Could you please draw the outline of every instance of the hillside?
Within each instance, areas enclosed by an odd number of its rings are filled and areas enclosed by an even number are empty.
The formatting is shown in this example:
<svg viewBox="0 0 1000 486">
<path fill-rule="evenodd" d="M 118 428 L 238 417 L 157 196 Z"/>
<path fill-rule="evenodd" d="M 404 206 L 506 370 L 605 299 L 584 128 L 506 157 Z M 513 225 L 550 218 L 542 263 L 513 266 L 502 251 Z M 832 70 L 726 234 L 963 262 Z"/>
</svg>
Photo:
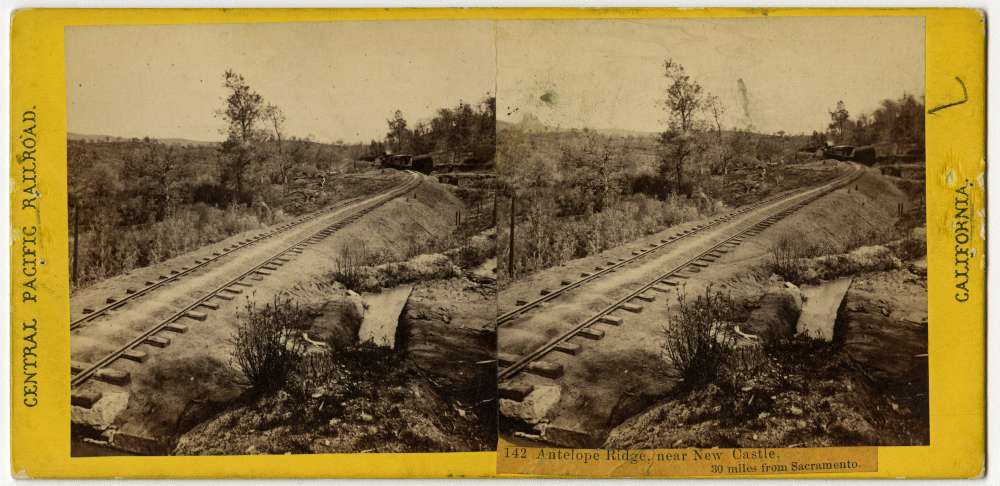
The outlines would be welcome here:
<svg viewBox="0 0 1000 486">
<path fill-rule="evenodd" d="M 82 134 L 70 132 L 67 135 L 68 140 L 73 141 L 98 142 L 127 142 L 133 139 L 129 137 L 89 134 Z M 165 145 L 186 146 L 210 146 L 219 144 L 221 142 L 213 141 L 194 140 L 181 138 L 162 138 L 148 137 Z"/>
</svg>

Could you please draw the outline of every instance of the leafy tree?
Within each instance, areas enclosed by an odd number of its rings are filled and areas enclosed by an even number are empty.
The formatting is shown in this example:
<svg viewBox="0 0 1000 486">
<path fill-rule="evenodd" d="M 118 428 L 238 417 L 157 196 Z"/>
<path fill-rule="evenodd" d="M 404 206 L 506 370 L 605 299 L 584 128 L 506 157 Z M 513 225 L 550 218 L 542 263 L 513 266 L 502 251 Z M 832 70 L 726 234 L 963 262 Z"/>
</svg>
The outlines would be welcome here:
<svg viewBox="0 0 1000 486">
<path fill-rule="evenodd" d="M 831 121 L 829 128 L 829 136 L 838 142 L 865 145 L 880 143 L 899 143 L 912 144 L 922 147 L 924 143 L 924 103 L 910 94 L 905 94 L 897 99 L 883 99 L 878 108 L 869 114 L 862 113 L 853 121 L 842 101 L 837 103 L 837 109 L 830 111 Z M 814 145 L 821 145 L 822 134 L 815 132 L 809 142 Z"/>
<path fill-rule="evenodd" d="M 684 162 L 702 148 L 696 136 L 697 124 L 696 116 L 706 103 L 706 94 L 700 84 L 688 75 L 683 66 L 669 58 L 664 61 L 664 75 L 669 84 L 665 93 L 664 108 L 668 116 L 668 125 L 665 131 L 661 133 L 660 143 L 664 149 L 664 156 L 661 161 L 660 174 L 667 179 L 672 169 L 673 173 L 675 191 L 680 192 L 683 187 Z"/>
<path fill-rule="evenodd" d="M 249 166 L 265 158 L 262 149 L 265 138 L 257 126 L 265 118 L 267 108 L 261 95 L 251 89 L 244 77 L 228 69 L 224 74 L 224 87 L 230 92 L 225 99 L 225 107 L 215 113 L 228 123 L 226 140 L 222 144 L 220 150 L 224 180 L 233 183 L 234 197 L 242 198 L 244 194 L 244 178 Z"/>
<path fill-rule="evenodd" d="M 835 110 L 829 112 L 831 119 L 829 127 L 838 142 L 844 142 L 846 138 L 846 133 L 848 121 L 850 116 L 845 104 L 842 100 L 837 102 Z"/>
<path fill-rule="evenodd" d="M 389 130 L 386 136 L 386 145 L 395 153 L 399 153 L 404 151 L 408 148 L 407 144 L 409 137 L 409 133 L 407 129 L 407 122 L 400 110 L 396 110 L 392 119 L 387 120 Z"/>
<path fill-rule="evenodd" d="M 568 191 L 562 193 L 561 205 L 564 214 L 578 214 L 592 211 L 599 212 L 610 206 L 621 193 L 624 187 L 625 169 L 623 161 L 619 155 L 621 151 L 619 147 L 614 147 L 612 142 L 597 134 L 589 132 L 582 135 L 581 143 L 563 146 L 560 162 L 560 173 L 565 174 L 563 182 L 565 187 L 581 192 L 575 195 Z"/>
<path fill-rule="evenodd" d="M 827 140 L 825 134 L 814 130 L 811 135 L 809 139 L 809 147 L 819 147 L 824 146 Z"/>
<path fill-rule="evenodd" d="M 418 121 L 412 129 L 400 111 L 396 111 L 391 119 L 387 120 L 388 130 L 383 144 L 395 152 L 409 152 L 420 154 L 436 151 L 448 151 L 458 154 L 472 153 L 479 160 L 484 161 L 495 158 L 495 97 L 488 96 L 476 106 L 462 101 L 453 108 L 440 108 L 430 121 Z M 369 146 L 369 154 L 379 154 L 381 142 L 373 141 Z"/>
</svg>

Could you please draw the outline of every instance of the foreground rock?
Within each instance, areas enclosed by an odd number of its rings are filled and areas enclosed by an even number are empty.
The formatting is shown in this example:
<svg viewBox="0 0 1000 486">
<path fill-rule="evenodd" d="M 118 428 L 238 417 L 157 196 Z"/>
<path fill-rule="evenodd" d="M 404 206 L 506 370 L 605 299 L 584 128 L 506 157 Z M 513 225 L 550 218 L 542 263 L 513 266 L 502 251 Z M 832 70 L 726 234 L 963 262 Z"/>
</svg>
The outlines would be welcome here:
<svg viewBox="0 0 1000 486">
<path fill-rule="evenodd" d="M 833 342 L 826 343 L 801 336 L 766 346 L 765 360 L 751 369 L 725 372 L 712 384 L 682 391 L 622 423 L 611 431 L 603 446 L 609 448 L 745 447 L 796 447 L 921 445 L 929 442 L 926 306 L 926 276 L 903 269 L 857 275 L 838 313 Z M 776 290 L 773 283 L 747 322 L 739 325 L 764 335 L 785 336 L 787 320 L 776 317 L 793 313 L 795 299 Z M 760 319 L 764 308 L 775 314 L 775 319 Z"/>
<path fill-rule="evenodd" d="M 849 358 L 874 386 L 888 395 L 892 401 L 891 407 L 901 412 L 925 418 L 928 411 L 928 338 L 926 300 L 920 298 L 926 295 L 926 276 L 904 269 L 891 271 L 864 275 L 855 280 L 847 294 L 835 327 L 835 339 Z"/>
<path fill-rule="evenodd" d="M 416 380 L 406 371 L 369 377 L 379 379 L 378 386 L 371 383 L 330 382 L 296 395 L 282 390 L 227 411 L 183 435 L 174 450 L 175 455 L 216 455 L 357 452 L 422 452 L 482 450 L 485 446 L 468 439 L 475 436 L 473 421 L 455 412 L 437 394 L 426 381 Z"/>
<path fill-rule="evenodd" d="M 356 452 L 447 452 L 491 450 L 496 445 L 495 408 L 495 330 L 487 309 L 491 309 L 492 293 L 464 277 L 421 282 L 415 287 L 398 326 L 395 350 L 364 343 L 344 346 L 337 342 L 338 332 L 327 336 L 330 345 L 308 355 L 289 379 L 276 390 L 258 395 L 248 394 L 213 417 L 180 436 L 172 453 L 181 455 L 264 454 Z M 330 309 L 315 318 L 321 322 L 326 315 L 355 315 L 357 309 L 352 298 Z M 351 319 L 351 327 L 356 341 L 358 328 Z M 310 334 L 319 335 L 316 325 L 311 325 Z"/>
<path fill-rule="evenodd" d="M 764 294 L 757 302 L 747 321 L 739 325 L 742 332 L 756 336 L 762 339 L 767 343 L 772 343 L 792 337 L 796 331 L 796 324 L 802 309 L 802 295 L 798 288 L 791 284 L 784 284 L 780 282 L 772 281 Z"/>
</svg>

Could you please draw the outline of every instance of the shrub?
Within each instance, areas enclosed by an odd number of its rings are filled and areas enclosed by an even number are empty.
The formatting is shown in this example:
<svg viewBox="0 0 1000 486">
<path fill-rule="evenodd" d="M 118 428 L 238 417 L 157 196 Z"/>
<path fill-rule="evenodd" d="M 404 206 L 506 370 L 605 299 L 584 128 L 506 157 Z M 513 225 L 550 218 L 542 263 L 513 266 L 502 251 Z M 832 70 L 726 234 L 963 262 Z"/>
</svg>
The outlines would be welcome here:
<svg viewBox="0 0 1000 486">
<path fill-rule="evenodd" d="M 900 260 L 907 261 L 926 257 L 927 254 L 926 241 L 922 233 L 917 234 L 910 234 L 896 242 L 891 243 L 889 246 Z"/>
<path fill-rule="evenodd" d="M 770 272 L 778 275 L 791 282 L 800 282 L 802 278 L 803 270 L 800 260 L 803 253 L 796 240 L 784 234 L 771 249 L 769 254 L 768 269 Z"/>
<path fill-rule="evenodd" d="M 683 291 L 678 293 L 678 304 L 676 316 L 664 329 L 664 354 L 678 370 L 686 386 L 702 385 L 717 380 L 734 347 L 735 337 L 727 328 L 737 317 L 737 308 L 730 296 L 719 293 L 713 293 L 710 285 L 703 296 L 699 296 L 692 302 L 688 301 Z"/>
<path fill-rule="evenodd" d="M 291 337 L 294 329 L 302 327 L 307 319 L 307 312 L 289 300 L 282 301 L 276 296 L 273 304 L 266 304 L 264 308 L 258 310 L 254 303 L 248 301 L 243 312 L 237 314 L 238 323 L 232 339 L 234 345 L 230 363 L 242 373 L 247 383 L 257 392 L 274 390 L 283 385 L 294 368 L 303 350 L 303 343 Z"/>
<path fill-rule="evenodd" d="M 810 279 L 807 259 L 814 257 L 840 252 L 832 244 L 808 244 L 804 242 L 801 236 L 784 233 L 779 238 L 777 244 L 773 245 L 769 254 L 768 267 L 769 271 L 782 277 L 787 281 L 792 282 L 802 283 Z"/>
<path fill-rule="evenodd" d="M 563 214 L 551 196 L 537 194 L 524 196 L 519 201 L 518 220 L 515 232 L 515 266 L 517 277 L 560 264 L 566 261 L 591 255 L 681 223 L 706 217 L 725 208 L 714 204 L 701 207 L 697 199 L 671 195 L 662 200 L 640 194 L 625 196 L 615 199 L 602 211 L 587 210 L 575 215 Z M 510 226 L 503 223 L 498 230 L 496 245 L 500 281 L 509 281 L 508 257 Z M 499 217 L 500 222 L 509 221 L 509 212 Z"/>
<path fill-rule="evenodd" d="M 331 273 L 330 277 L 335 281 L 339 282 L 347 288 L 354 290 L 363 287 L 366 277 L 363 268 L 366 264 L 366 252 L 363 246 L 360 252 L 348 245 L 336 260 L 336 269 Z"/>
<path fill-rule="evenodd" d="M 200 203 L 177 209 L 161 221 L 127 226 L 116 226 L 108 215 L 95 216 L 90 228 L 81 228 L 77 288 L 82 288 L 97 281 L 130 271 L 135 268 L 154 264 L 245 231 L 262 227 L 264 222 L 247 209 L 234 207 L 223 210 Z"/>
</svg>

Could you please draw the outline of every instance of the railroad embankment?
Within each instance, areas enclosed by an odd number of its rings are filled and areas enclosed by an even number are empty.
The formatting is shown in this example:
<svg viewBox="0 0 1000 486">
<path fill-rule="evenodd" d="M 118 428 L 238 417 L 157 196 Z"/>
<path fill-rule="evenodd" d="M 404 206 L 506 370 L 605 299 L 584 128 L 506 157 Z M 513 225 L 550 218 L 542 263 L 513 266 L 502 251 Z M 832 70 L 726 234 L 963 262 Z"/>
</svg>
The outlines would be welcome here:
<svg viewBox="0 0 1000 486">
<path fill-rule="evenodd" d="M 161 348 L 142 345 L 147 354 L 143 362 L 119 361 L 115 367 L 131 374 L 123 383 L 88 382 L 79 397 L 94 397 L 93 403 L 73 402 L 74 433 L 78 439 L 132 453 L 185 454 L 368 450 L 368 444 L 385 445 L 379 450 L 478 450 L 496 443 L 482 438 L 480 404 L 457 385 L 449 386 L 423 369 L 444 369 L 460 356 L 474 360 L 456 380 L 474 383 L 480 377 L 469 371 L 495 348 L 482 343 L 496 334 L 468 316 L 492 314 L 492 280 L 466 273 L 460 249 L 450 253 L 449 242 L 479 239 L 450 237 L 457 231 L 454 213 L 467 210 L 453 189 L 427 178 L 414 191 L 386 203 L 295 254 L 245 287 L 238 299 L 221 300 L 198 321 L 192 321 Z M 413 274 L 414 290 L 404 315 L 425 315 L 400 325 L 397 349 L 389 350 L 358 343 L 358 332 L 368 311 L 365 299 L 333 278 L 345 253 L 357 252 L 361 244 L 369 256 L 366 265 L 396 264 L 414 266 L 422 259 L 443 260 L 457 271 L 447 275 Z M 238 337 L 248 321 L 267 321 L 267 306 L 283 308 L 281 322 L 280 341 L 296 349 L 296 358 L 281 366 L 283 378 L 257 390 L 237 358 Z M 467 336 L 439 344 L 453 348 L 425 354 L 423 361 L 410 357 L 409 350 L 444 333 Z M 173 300 L 164 302 L 197 297 L 199 276 L 183 277 L 166 289 L 191 288 L 183 293 L 165 293 Z M 99 321 L 84 328 L 105 335 L 130 332 L 111 321 Z M 105 292 L 125 293 L 139 275 L 104 284 Z M 180 263 L 170 262 L 143 270 L 152 274 L 167 274 Z M 428 313 L 420 309 L 443 307 L 454 299 L 448 291 L 468 296 L 463 302 Z M 240 249 L 229 258 L 239 262 L 256 255 Z M 88 356 L 87 342 L 76 337 L 79 356 Z M 420 256 L 429 247 L 442 254 Z M 478 327 L 486 337 L 471 332 Z"/>
<path fill-rule="evenodd" d="M 733 351 L 721 359 L 718 375 L 698 385 L 679 373 L 675 390 L 648 408 L 622 422 L 609 433 L 604 445 L 612 448 L 797 446 L 904 445 L 926 444 L 929 440 L 927 354 L 927 289 L 924 236 L 912 187 L 869 171 L 852 185 L 819 200 L 760 235 L 754 243 L 735 251 L 728 263 L 708 270 L 714 291 L 732 297 L 737 311 L 730 314 L 737 325 Z M 799 334 L 796 325 L 805 305 L 799 285 L 821 285 L 844 276 L 851 281 L 835 312 L 829 313 L 832 341 Z"/>
<path fill-rule="evenodd" d="M 380 452 L 463 451 L 490 450 L 495 444 L 495 364 L 493 360 L 496 334 L 489 313 L 494 307 L 494 283 L 459 276 L 417 282 L 400 318 L 395 350 L 353 341 L 336 348 L 331 345 L 310 349 L 308 358 L 294 364 L 294 370 L 275 390 L 260 394 L 246 394 L 234 404 L 181 436 L 173 454 L 206 454 Z"/>
<path fill-rule="evenodd" d="M 309 348 L 306 359 L 297 360 L 288 376 L 276 388 L 260 393 L 246 393 L 229 407 L 180 436 L 173 454 L 198 454 L 468 451 L 491 450 L 496 444 L 495 415 L 495 276 L 477 271 L 492 255 L 492 237 L 487 233 L 460 239 L 461 246 L 395 260 L 413 250 L 401 247 L 394 253 L 383 249 L 379 257 L 343 263 L 326 277 L 337 291 L 326 291 L 327 299 L 320 307 L 344 316 L 365 315 L 364 292 L 377 292 L 403 283 L 414 286 L 398 320 L 394 350 L 357 342 L 357 329 L 352 319 L 340 319 L 325 341 L 330 345 Z M 455 204 L 451 190 L 435 184 L 419 189 L 410 200 Z M 372 230 L 406 223 L 376 219 L 366 225 Z M 338 303 L 337 292 L 350 296 L 357 306 Z M 447 232 L 441 231 L 437 245 L 445 245 Z M 445 230 L 424 222 L 424 231 Z M 465 208 L 448 205 L 449 215 Z M 324 335 L 305 331 L 312 340 Z M 366 245 L 380 240 L 369 234 Z M 328 337 L 345 338 L 334 343 Z M 322 316 L 312 321 L 311 330 Z M 397 241 L 407 241 L 404 234 Z"/>
</svg>

